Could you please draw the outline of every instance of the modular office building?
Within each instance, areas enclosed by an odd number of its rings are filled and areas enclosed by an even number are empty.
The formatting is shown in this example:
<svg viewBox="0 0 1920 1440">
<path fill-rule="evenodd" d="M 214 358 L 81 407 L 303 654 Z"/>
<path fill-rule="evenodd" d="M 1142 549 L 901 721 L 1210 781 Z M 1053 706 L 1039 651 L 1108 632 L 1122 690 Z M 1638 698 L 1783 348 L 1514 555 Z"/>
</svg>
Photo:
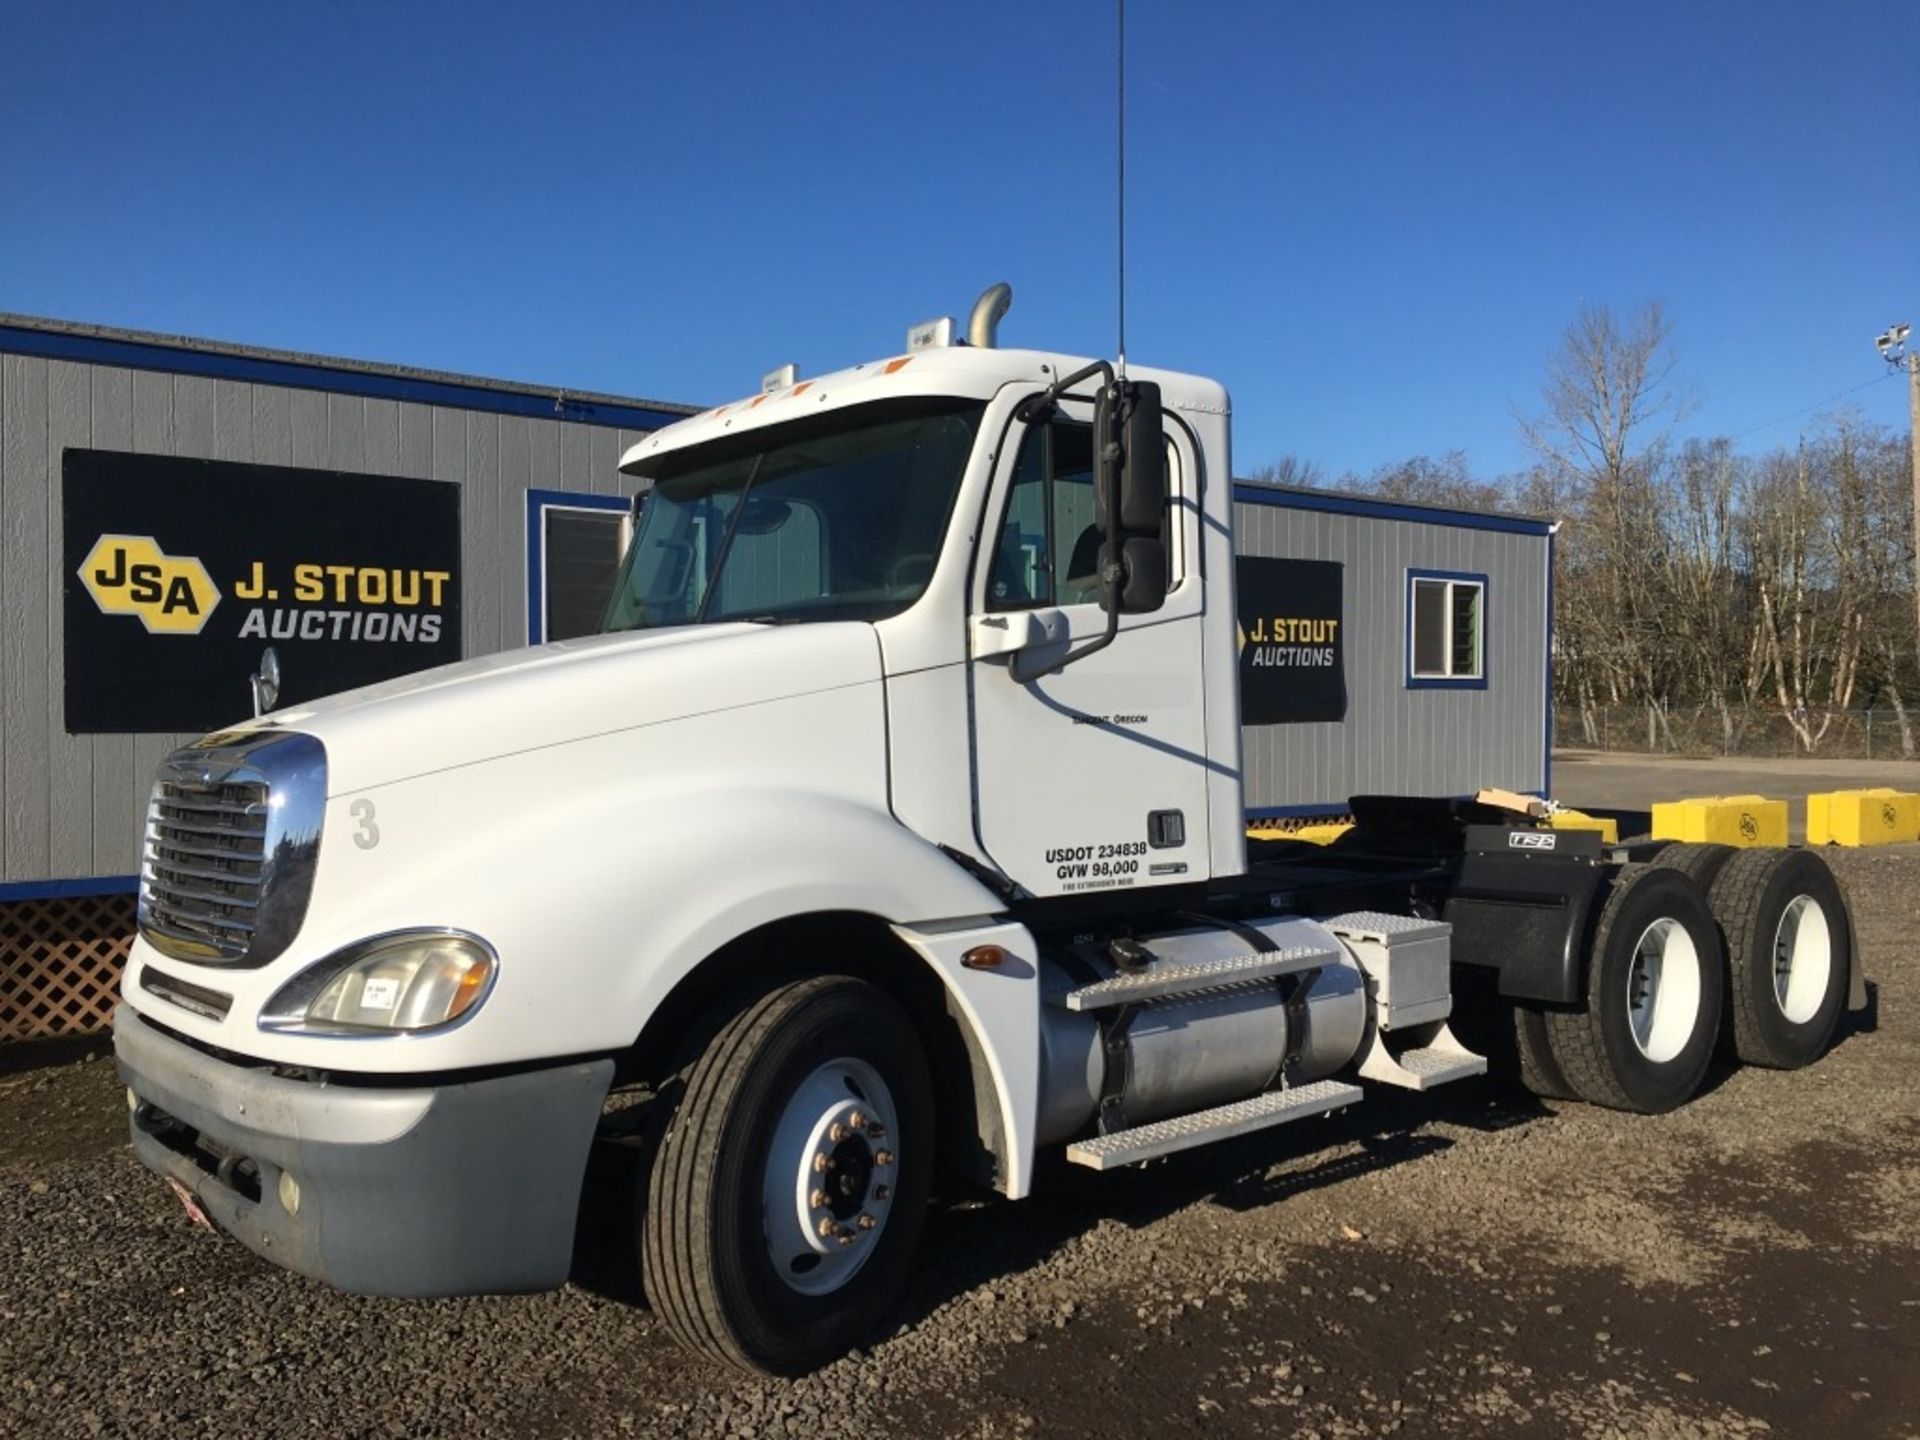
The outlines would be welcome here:
<svg viewBox="0 0 1920 1440">
<path fill-rule="evenodd" d="M 0 957 L 0 1039 L 94 1028 L 103 1016 L 129 929 L 144 807 L 157 761 L 184 740 L 252 714 L 249 678 L 272 645 L 286 704 L 460 658 L 593 630 L 625 539 L 632 485 L 616 468 L 625 446 L 692 411 L 684 406 L 0 315 Z M 96 985 L 52 975 L 60 964 L 98 958 Z"/>
</svg>

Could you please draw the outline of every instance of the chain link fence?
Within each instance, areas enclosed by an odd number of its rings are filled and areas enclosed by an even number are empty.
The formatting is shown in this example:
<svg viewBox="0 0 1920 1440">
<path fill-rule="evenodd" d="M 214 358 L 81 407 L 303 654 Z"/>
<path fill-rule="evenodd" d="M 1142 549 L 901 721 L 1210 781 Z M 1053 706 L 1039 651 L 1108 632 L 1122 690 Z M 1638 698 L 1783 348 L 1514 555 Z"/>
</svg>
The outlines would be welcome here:
<svg viewBox="0 0 1920 1440">
<path fill-rule="evenodd" d="M 1634 753 L 1688 756 L 1805 757 L 1864 759 L 1920 759 L 1920 712 L 1909 709 L 1904 717 L 1892 708 L 1835 711 L 1811 710 L 1796 717 L 1778 709 L 1705 706 L 1654 708 L 1645 706 L 1580 708 L 1560 701 L 1555 710 L 1554 742 L 1557 747 Z"/>
</svg>

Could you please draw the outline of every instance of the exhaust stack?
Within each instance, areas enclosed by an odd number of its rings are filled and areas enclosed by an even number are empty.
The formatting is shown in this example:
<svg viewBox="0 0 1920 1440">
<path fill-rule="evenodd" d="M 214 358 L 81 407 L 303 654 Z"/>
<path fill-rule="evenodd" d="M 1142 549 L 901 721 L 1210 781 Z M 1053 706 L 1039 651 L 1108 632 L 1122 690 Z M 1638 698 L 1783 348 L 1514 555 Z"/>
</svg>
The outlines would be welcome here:
<svg viewBox="0 0 1920 1440">
<path fill-rule="evenodd" d="M 1012 289 L 1009 283 L 999 282 L 983 292 L 974 304 L 969 318 L 967 336 L 969 345 L 980 348 L 994 348 L 999 324 L 1011 307 Z"/>
</svg>

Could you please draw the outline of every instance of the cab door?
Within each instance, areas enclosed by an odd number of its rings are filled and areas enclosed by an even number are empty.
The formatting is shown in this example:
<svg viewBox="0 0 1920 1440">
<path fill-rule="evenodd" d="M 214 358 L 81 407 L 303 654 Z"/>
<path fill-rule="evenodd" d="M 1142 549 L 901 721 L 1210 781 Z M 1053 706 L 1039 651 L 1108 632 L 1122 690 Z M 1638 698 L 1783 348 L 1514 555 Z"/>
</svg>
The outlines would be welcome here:
<svg viewBox="0 0 1920 1440">
<path fill-rule="evenodd" d="M 1002 447 L 974 582 L 969 634 L 978 839 L 995 864 L 1035 897 L 1185 884 L 1208 879 L 1207 757 L 1201 635 L 1203 585 L 1198 569 L 1197 456 L 1178 422 L 1169 424 L 1168 592 L 1160 610 L 1122 617 L 1115 642 L 1080 659 L 1068 659 L 1107 631 L 1098 578 L 1100 535 L 1094 524 L 1091 406 L 1065 401 L 1050 419 L 1026 425 Z"/>
</svg>

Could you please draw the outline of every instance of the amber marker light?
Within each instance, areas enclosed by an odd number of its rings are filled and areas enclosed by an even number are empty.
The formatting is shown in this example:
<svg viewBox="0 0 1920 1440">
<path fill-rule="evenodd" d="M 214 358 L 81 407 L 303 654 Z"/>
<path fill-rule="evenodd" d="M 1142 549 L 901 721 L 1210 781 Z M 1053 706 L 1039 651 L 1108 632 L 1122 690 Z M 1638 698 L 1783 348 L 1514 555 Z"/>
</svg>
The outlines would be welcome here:
<svg viewBox="0 0 1920 1440">
<path fill-rule="evenodd" d="M 475 965 L 466 969 L 459 979 L 456 991 L 449 1004 L 447 1018 L 448 1022 L 463 1014 L 475 1004 L 484 994 L 492 973 L 492 965 Z"/>
<path fill-rule="evenodd" d="M 971 948 L 962 954 L 961 963 L 967 969 L 986 970 L 998 968 L 1011 958 L 1004 948 L 996 944 L 987 944 Z"/>
</svg>

